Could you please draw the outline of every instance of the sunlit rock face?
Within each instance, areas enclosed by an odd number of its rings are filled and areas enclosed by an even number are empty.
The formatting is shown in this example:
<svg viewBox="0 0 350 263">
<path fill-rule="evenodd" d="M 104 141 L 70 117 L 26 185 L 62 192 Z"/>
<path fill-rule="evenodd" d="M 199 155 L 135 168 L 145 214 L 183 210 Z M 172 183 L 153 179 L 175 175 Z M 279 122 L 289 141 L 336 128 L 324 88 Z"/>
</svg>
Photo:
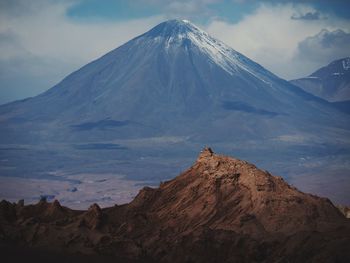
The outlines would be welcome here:
<svg viewBox="0 0 350 263">
<path fill-rule="evenodd" d="M 339 111 L 327 102 L 313 96 L 275 75 L 247 57 L 216 39 L 188 21 L 172 20 L 162 23 L 69 75 L 54 87 L 36 97 L 0 106 L 0 174 L 7 177 L 17 177 L 54 179 L 59 178 L 72 182 L 71 174 L 117 174 L 123 177 L 155 183 L 173 176 L 192 163 L 195 155 L 203 145 L 210 145 L 223 152 L 237 155 L 285 177 L 314 172 L 315 166 L 321 178 L 317 178 L 320 187 L 311 191 L 323 194 L 324 189 L 332 188 L 329 196 L 342 203 L 350 198 L 342 179 L 332 181 L 336 185 L 330 186 L 330 177 L 344 175 L 345 171 L 332 169 L 340 166 L 346 171 L 350 170 L 347 160 L 349 156 L 349 126 L 348 115 Z M 293 182 L 299 186 L 308 186 L 297 178 Z M 82 192 L 76 191 L 77 197 Z M 78 187 L 74 184 L 68 187 Z"/>
<path fill-rule="evenodd" d="M 16 204 L 5 201 L 0 202 L 0 221 L 1 225 L 0 248 L 8 247 L 1 253 L 14 262 L 23 262 L 23 259 L 41 258 L 36 254 L 45 255 L 50 259 L 77 257 L 77 262 L 84 262 L 84 258 L 89 257 L 89 262 L 112 262 L 118 259 L 123 262 L 285 262 L 348 262 L 350 255 L 348 248 L 350 237 L 350 221 L 327 199 L 304 193 L 289 185 L 280 177 L 274 176 L 245 161 L 214 153 L 210 148 L 205 148 L 191 167 L 172 180 L 164 182 L 157 188 L 144 187 L 130 204 L 101 208 L 96 204 L 91 205 L 87 211 L 72 210 L 61 206 L 58 202 L 48 203 L 44 199 L 35 205 Z M 10 253 L 21 247 L 21 253 Z M 22 254 L 29 251 L 29 255 Z"/>
</svg>

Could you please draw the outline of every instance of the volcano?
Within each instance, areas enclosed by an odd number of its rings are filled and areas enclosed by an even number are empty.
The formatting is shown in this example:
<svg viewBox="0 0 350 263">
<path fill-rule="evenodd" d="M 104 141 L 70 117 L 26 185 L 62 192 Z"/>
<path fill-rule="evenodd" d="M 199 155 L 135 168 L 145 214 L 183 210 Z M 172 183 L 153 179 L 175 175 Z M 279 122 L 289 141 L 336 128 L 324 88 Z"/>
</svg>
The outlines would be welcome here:
<svg viewBox="0 0 350 263">
<path fill-rule="evenodd" d="M 70 75 L 54 87 L 36 97 L 2 106 L 1 110 L 2 120 L 7 122 L 36 123 L 53 126 L 58 132 L 53 129 L 42 138 L 54 141 L 78 141 L 98 138 L 99 133 L 103 133 L 104 139 L 145 137 L 171 135 L 183 135 L 216 141 L 218 135 L 224 136 L 223 140 L 246 138 L 264 138 L 282 133 L 283 129 L 272 129 L 276 122 L 287 125 L 291 120 L 295 122 L 292 129 L 299 123 L 307 126 L 306 119 L 317 116 L 315 123 L 327 120 L 327 114 L 336 114 L 325 102 L 295 87 L 274 75 L 256 63 L 206 33 L 187 21 L 177 20 L 170 20 L 159 25 L 142 35 L 130 41 Z M 240 123 L 241 128 L 232 129 L 233 122 Z"/>
<path fill-rule="evenodd" d="M 281 178 L 259 169 L 254 165 L 242 160 L 215 154 L 210 148 L 205 148 L 191 167 L 174 179 L 163 183 L 157 188 L 144 187 L 130 204 L 102 209 L 95 203 L 86 211 L 72 210 L 61 206 L 59 202 L 47 203 L 44 199 L 35 205 L 24 206 L 21 201 L 17 204 L 4 201 L 0 202 L 0 246 L 2 258 L 7 262 L 19 262 L 34 259 L 38 262 L 60 262 L 70 260 L 76 262 L 114 262 L 118 259 L 122 262 L 316 262 L 349 262 L 350 222 L 328 199 L 304 193 L 289 185 Z"/>
<path fill-rule="evenodd" d="M 194 160 L 190 157 L 203 145 L 209 144 L 226 153 L 237 152 L 240 157 L 248 158 L 278 173 L 296 175 L 301 167 L 307 169 L 299 160 L 308 158 L 322 169 L 328 169 L 327 159 L 343 164 L 349 153 L 349 128 L 348 115 L 341 112 L 327 102 L 308 93 L 275 75 L 240 53 L 216 39 L 186 20 L 172 20 L 164 22 L 78 70 L 47 91 L 35 97 L 0 106 L 0 128 L 1 158 L 7 161 L 1 167 L 1 174 L 5 176 L 47 178 L 53 173 L 119 173 L 131 178 L 158 182 L 168 176 L 173 176 Z M 272 167 L 272 163 L 282 164 Z"/>
</svg>

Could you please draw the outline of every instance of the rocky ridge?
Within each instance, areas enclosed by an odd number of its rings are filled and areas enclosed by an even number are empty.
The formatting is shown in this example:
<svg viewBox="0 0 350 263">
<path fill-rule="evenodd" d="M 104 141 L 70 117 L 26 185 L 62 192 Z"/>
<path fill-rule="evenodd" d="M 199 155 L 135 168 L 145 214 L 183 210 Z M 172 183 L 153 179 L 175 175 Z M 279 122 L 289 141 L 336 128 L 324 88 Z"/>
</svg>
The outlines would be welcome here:
<svg viewBox="0 0 350 263">
<path fill-rule="evenodd" d="M 102 259 L 107 262 L 119 259 L 125 262 L 287 262 L 347 262 L 350 258 L 349 248 L 350 236 L 350 222 L 328 199 L 306 194 L 287 184 L 284 180 L 241 160 L 215 154 L 209 147 L 202 151 L 197 160 L 189 169 L 172 180 L 163 183 L 157 188 L 144 187 L 132 202 L 128 204 L 101 209 L 97 204 L 93 204 L 87 211 L 76 211 L 61 206 L 58 201 L 51 203 L 42 201 L 35 205 L 13 204 L 3 200 L 0 204 L 0 242 L 5 254 L 19 249 L 27 251 L 33 258 L 45 251 L 47 258 L 59 259 L 77 257 L 75 261 L 96 262 Z M 20 261 L 18 254 L 8 256 L 11 262 Z"/>
</svg>

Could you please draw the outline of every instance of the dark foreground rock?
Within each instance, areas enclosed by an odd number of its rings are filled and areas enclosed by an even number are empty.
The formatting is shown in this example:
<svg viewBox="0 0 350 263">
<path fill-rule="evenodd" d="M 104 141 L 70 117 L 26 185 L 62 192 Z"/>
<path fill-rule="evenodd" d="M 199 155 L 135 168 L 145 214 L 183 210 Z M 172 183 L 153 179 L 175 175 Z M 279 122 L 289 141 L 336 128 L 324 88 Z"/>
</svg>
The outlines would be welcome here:
<svg viewBox="0 0 350 263">
<path fill-rule="evenodd" d="M 13 204 L 3 200 L 0 204 L 0 246 L 3 262 L 24 262 L 29 259 L 38 262 L 350 262 L 350 221 L 327 199 L 303 193 L 288 184 L 280 177 L 276 177 L 244 161 L 215 154 L 209 149 L 204 149 L 191 168 L 172 180 L 163 183 L 156 189 L 147 187 L 141 190 L 135 199 L 129 204 L 101 209 L 97 204 L 93 204 L 87 211 L 78 211 L 63 207 L 56 201 L 49 203 L 44 200 L 35 205 Z"/>
</svg>

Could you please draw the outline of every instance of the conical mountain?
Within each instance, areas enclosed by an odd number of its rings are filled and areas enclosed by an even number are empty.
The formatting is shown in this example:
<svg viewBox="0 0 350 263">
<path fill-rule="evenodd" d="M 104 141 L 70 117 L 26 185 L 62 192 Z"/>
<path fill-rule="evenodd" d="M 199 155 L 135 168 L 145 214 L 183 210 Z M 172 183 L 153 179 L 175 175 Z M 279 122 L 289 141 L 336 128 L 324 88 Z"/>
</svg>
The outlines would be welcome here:
<svg viewBox="0 0 350 263">
<path fill-rule="evenodd" d="M 69 75 L 54 87 L 35 97 L 0 106 L 0 142 L 3 146 L 1 158 L 7 160 L 0 172 L 8 176 L 29 176 L 41 177 L 54 174 L 77 173 L 112 173 L 158 181 L 165 176 L 174 175 L 193 161 L 192 156 L 204 145 L 209 144 L 226 153 L 237 152 L 244 157 L 279 173 L 300 174 L 300 168 L 311 170 L 312 166 L 304 167 L 297 163 L 300 158 L 324 158 L 314 163 L 325 162 L 324 156 L 335 154 L 336 160 L 343 164 L 347 157 L 337 155 L 348 155 L 350 126 L 347 115 L 334 108 L 331 104 L 308 93 L 278 77 L 261 66 L 187 21 L 172 20 L 162 23 Z"/>
<path fill-rule="evenodd" d="M 171 20 L 160 24 L 144 34 L 131 40 L 125 44 L 68 76 L 61 82 L 43 94 L 27 100 L 6 105 L 1 108 L 2 120 L 14 121 L 49 123 L 50 127 L 60 127 L 60 135 L 55 132 L 46 134 L 51 140 L 64 140 L 71 138 L 80 140 L 86 136 L 93 138 L 93 134 L 86 135 L 76 131 L 99 130 L 106 128 L 114 128 L 112 134 L 104 133 L 107 138 L 142 137 L 164 135 L 186 135 L 203 136 L 207 139 L 215 139 L 204 132 L 197 132 L 204 124 L 209 132 L 231 127 L 236 120 L 243 124 L 245 119 L 250 119 L 254 124 L 245 121 L 243 129 L 234 134 L 236 139 L 245 130 L 244 137 L 263 137 L 276 131 L 267 128 L 267 121 L 272 128 L 276 122 L 288 123 L 288 119 L 301 123 L 307 118 L 314 117 L 316 113 L 323 121 L 332 111 L 324 102 L 294 87 L 271 73 L 258 64 L 219 41 L 189 22 L 182 20 Z M 262 128 L 259 134 L 252 129 L 256 127 Z M 229 133 L 220 135 L 230 137 Z"/>
</svg>

